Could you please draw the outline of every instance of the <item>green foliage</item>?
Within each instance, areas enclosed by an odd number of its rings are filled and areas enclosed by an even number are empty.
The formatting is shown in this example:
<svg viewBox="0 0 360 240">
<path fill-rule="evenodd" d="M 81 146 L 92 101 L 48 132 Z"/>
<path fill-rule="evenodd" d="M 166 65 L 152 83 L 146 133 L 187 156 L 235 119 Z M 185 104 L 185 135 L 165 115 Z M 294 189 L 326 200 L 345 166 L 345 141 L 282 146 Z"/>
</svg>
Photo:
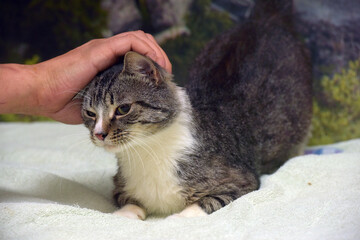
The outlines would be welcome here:
<svg viewBox="0 0 360 240">
<path fill-rule="evenodd" d="M 323 90 L 323 94 L 325 97 L 325 101 L 320 101 L 320 99 L 315 99 L 313 106 L 314 115 L 312 123 L 313 125 L 313 136 L 310 142 L 311 145 L 326 144 L 349 139 L 360 137 L 360 60 L 357 61 L 351 62 L 350 61 L 348 69 L 343 69 L 340 74 L 336 74 L 331 78 L 324 76 L 320 81 Z"/>
<path fill-rule="evenodd" d="M 64 53 L 94 38 L 102 37 L 102 32 L 106 25 L 106 12 L 100 7 L 100 0 L 88 1 L 90 0 L 74 0 L 70 1 L 62 0 L 33 0 L 29 1 L 11 0 L 1 0 L 0 15 L 0 62 L 12 62 L 23 63 L 25 59 L 30 58 L 36 54 L 43 60 L 51 58 Z"/>
<path fill-rule="evenodd" d="M 31 57 L 33 58 L 26 59 L 24 63 L 27 65 L 32 65 L 40 62 L 40 56 L 37 54 L 36 54 Z"/>
<path fill-rule="evenodd" d="M 193 2 L 190 12 L 186 18 L 186 24 L 189 28 L 191 33 L 189 36 L 182 36 L 167 42 L 162 46 L 169 57 L 172 64 L 176 82 L 182 85 L 186 82 L 188 70 L 195 58 L 207 42 L 215 36 L 230 28 L 233 24 L 228 14 L 214 11 L 210 9 L 211 0 L 199 0 Z"/>
<path fill-rule="evenodd" d="M 0 7 L 0 63 L 17 62 L 15 63 L 35 64 L 43 60 L 56 56 L 72 49 L 94 38 L 102 37 L 102 32 L 106 25 L 106 13 L 100 6 L 100 0 L 75 0 L 71 1 L 61 0 L 33 0 L 29 1 L 15 0 L 1 0 Z M 16 114 L 4 114 L 0 116 L 0 122 L 19 122 L 50 121 L 51 119 L 44 117 L 20 115 Z"/>
<path fill-rule="evenodd" d="M 44 121 L 54 121 L 49 118 L 38 116 L 33 116 L 17 114 L 0 114 L 0 122 L 27 122 Z"/>
<path fill-rule="evenodd" d="M 152 26 L 150 14 L 148 8 L 147 1 L 145 0 L 138 0 L 137 2 L 138 8 L 140 11 L 140 12 L 142 19 L 142 25 L 141 29 L 146 32 L 151 32 L 153 31 L 153 27 Z"/>
<path fill-rule="evenodd" d="M 38 116 L 31 116 L 19 114 L 0 114 L 0 122 L 25 122 L 44 121 L 53 121 L 49 118 Z M 40 56 L 36 54 L 30 58 L 25 60 L 25 64 L 30 65 L 40 62 Z"/>
</svg>

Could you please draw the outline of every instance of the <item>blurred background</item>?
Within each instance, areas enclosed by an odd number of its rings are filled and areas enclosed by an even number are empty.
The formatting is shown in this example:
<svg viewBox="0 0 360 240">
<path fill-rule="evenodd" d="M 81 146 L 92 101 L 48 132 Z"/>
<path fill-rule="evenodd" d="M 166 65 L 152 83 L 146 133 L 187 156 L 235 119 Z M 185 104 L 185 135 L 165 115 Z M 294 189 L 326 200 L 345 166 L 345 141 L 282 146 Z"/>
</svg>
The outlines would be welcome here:
<svg viewBox="0 0 360 240">
<path fill-rule="evenodd" d="M 185 85 L 189 67 L 199 52 L 210 39 L 224 31 L 238 24 L 242 24 L 251 14 L 255 0 L 87 0 L 0 0 L 0 63 L 13 63 L 34 64 L 62 54 L 92 39 L 108 37 L 121 32 L 140 29 L 152 34 L 164 49 L 173 65 L 174 80 L 181 86 Z M 325 144 L 360 137 L 360 0 L 294 0 L 296 30 L 311 52 L 313 65 L 314 91 L 314 105 L 313 134 L 310 145 Z M 5 114 L 0 116 L 0 121 L 50 121 L 42 117 Z"/>
</svg>

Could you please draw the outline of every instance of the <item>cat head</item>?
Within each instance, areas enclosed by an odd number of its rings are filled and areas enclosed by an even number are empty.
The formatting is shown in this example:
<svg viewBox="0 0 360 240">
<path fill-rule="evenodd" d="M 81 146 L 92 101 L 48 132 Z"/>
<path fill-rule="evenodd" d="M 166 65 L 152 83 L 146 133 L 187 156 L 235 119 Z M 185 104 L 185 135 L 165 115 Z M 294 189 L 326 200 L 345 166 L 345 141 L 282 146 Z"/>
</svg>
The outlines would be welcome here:
<svg viewBox="0 0 360 240">
<path fill-rule="evenodd" d="M 172 81 L 172 76 L 150 59 L 135 52 L 128 52 L 124 58 L 124 63 L 116 65 L 105 71 L 97 75 L 85 89 L 83 93 L 82 116 L 86 127 L 90 130 L 91 140 L 98 146 L 103 147 L 107 150 L 114 152 L 121 151 L 122 147 L 136 143 L 146 137 L 157 133 L 168 126 L 176 117 L 179 111 L 179 102 L 176 89 L 177 87 Z"/>
</svg>

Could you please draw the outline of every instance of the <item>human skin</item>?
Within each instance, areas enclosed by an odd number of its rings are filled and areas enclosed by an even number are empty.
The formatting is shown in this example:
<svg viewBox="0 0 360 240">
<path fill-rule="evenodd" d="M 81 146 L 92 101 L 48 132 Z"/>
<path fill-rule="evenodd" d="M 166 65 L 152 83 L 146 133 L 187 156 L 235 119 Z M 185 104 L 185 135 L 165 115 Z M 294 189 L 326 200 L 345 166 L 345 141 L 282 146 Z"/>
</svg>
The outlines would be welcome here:
<svg viewBox="0 0 360 240">
<path fill-rule="evenodd" d="M 154 60 L 171 74 L 171 64 L 165 53 L 156 42 L 152 36 L 141 31 L 123 33 L 109 38 L 92 40 L 64 54 L 49 60 L 33 65 L 11 64 L 0 64 L 0 114 L 11 113 L 46 116 L 58 121 L 69 124 L 78 124 L 82 123 L 80 112 L 80 104 L 79 100 L 73 100 L 74 96 L 90 82 L 95 76 L 99 72 L 106 69 L 116 62 L 117 58 L 122 55 L 131 50 L 147 56 Z"/>
</svg>

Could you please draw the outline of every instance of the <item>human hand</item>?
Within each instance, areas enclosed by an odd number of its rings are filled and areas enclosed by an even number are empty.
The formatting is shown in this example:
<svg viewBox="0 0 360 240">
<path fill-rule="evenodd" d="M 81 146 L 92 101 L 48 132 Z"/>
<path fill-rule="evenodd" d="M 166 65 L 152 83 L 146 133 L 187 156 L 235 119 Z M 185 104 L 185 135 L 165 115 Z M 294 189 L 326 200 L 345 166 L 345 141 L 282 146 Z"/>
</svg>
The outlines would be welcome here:
<svg viewBox="0 0 360 240">
<path fill-rule="evenodd" d="M 72 98 L 92 80 L 97 73 L 109 67 L 116 62 L 117 58 L 122 55 L 131 50 L 147 56 L 154 60 L 171 74 L 171 64 L 165 53 L 156 42 L 152 36 L 141 31 L 123 33 L 109 38 L 92 40 L 69 52 L 57 57 L 41 63 L 29 66 L 22 66 L 26 71 L 26 80 L 19 78 L 17 82 L 17 86 L 11 86 L 12 82 L 6 81 L 4 85 L 5 96 L 0 97 L 0 112 L 10 112 L 46 116 L 58 121 L 70 124 L 78 124 L 82 122 L 80 114 L 80 101 Z M 5 70 L 0 72 L 10 77 L 19 70 L 19 66 L 13 66 L 9 64 L 13 74 L 7 74 Z M 8 96 L 15 92 L 19 97 L 12 98 Z M 22 92 L 26 90 L 26 94 Z"/>
</svg>

